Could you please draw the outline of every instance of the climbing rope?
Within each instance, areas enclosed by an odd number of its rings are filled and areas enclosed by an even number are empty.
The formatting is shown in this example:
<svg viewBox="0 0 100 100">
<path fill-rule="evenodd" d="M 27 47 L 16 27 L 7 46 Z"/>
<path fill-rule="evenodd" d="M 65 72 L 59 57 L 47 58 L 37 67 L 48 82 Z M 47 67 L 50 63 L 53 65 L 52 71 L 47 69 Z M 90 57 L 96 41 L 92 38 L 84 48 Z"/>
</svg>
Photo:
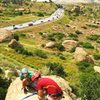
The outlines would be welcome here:
<svg viewBox="0 0 100 100">
<path fill-rule="evenodd" d="M 31 96 L 35 95 L 36 93 L 37 95 L 37 92 L 33 92 L 33 93 L 26 96 L 21 99 L 22 100 L 24 100 Z"/>
</svg>

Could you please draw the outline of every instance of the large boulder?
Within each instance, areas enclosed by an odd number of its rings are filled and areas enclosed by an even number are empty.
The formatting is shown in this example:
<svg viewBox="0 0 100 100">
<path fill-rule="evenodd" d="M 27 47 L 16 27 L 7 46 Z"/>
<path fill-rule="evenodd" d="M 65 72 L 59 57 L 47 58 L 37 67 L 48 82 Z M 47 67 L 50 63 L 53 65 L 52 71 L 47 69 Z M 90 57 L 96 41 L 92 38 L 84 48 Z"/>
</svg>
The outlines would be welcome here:
<svg viewBox="0 0 100 100">
<path fill-rule="evenodd" d="M 13 33 L 9 30 L 0 29 L 0 42 L 4 42 L 9 41 L 13 38 Z"/>
<path fill-rule="evenodd" d="M 49 42 L 48 42 L 45 47 L 48 48 L 53 48 L 55 46 L 55 42 L 51 42 L 53 41 Z"/>
<path fill-rule="evenodd" d="M 74 56 L 75 60 L 79 62 L 81 61 L 85 61 L 93 63 L 94 62 L 92 58 L 83 48 L 79 47 L 77 47 L 75 51 Z"/>
<path fill-rule="evenodd" d="M 14 48 L 19 47 L 23 47 L 16 39 L 12 39 L 8 45 L 10 47 L 14 49 Z"/>
<path fill-rule="evenodd" d="M 76 41 L 72 40 L 65 40 L 65 42 L 64 40 L 62 44 L 66 50 L 67 51 L 69 51 L 76 47 L 78 46 L 76 45 L 78 45 Z"/>
<path fill-rule="evenodd" d="M 8 89 L 7 96 L 6 94 L 6 99 L 4 100 L 21 100 L 22 98 L 32 94 L 32 92 L 35 92 L 33 91 L 32 91 L 26 94 L 25 95 L 21 89 L 21 82 L 19 78 L 18 78 L 14 81 L 13 81 Z M 54 76 L 45 76 L 43 77 L 48 77 L 53 79 L 54 80 L 58 83 L 61 88 L 62 86 L 62 90 L 64 90 L 64 98 L 60 99 L 63 100 L 73 100 L 71 96 L 69 95 L 72 95 L 71 91 L 72 91 L 70 87 L 69 86 L 68 82 L 61 78 L 62 77 Z M 36 93 L 35 95 L 33 95 L 27 98 L 27 100 L 38 100 L 38 97 Z"/>
</svg>

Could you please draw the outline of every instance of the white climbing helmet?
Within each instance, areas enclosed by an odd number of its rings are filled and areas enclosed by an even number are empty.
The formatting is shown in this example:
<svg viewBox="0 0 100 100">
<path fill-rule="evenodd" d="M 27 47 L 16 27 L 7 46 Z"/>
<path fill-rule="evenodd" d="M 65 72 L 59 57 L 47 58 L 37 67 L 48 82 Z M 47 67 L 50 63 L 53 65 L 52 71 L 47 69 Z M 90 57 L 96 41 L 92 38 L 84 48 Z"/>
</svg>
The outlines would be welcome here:
<svg viewBox="0 0 100 100">
<path fill-rule="evenodd" d="M 24 68 L 20 71 L 24 74 L 25 73 L 28 73 L 28 69 L 27 68 Z"/>
</svg>

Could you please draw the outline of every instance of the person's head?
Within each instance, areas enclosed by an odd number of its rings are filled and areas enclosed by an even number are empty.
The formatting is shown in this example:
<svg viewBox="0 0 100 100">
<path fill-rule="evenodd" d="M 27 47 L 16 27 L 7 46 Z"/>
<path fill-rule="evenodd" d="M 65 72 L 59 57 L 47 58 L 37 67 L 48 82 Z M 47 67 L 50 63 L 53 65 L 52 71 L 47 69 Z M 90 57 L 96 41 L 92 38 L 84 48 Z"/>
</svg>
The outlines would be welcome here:
<svg viewBox="0 0 100 100">
<path fill-rule="evenodd" d="M 28 73 L 28 69 L 27 68 L 23 68 L 21 71 L 21 72 L 25 78 L 26 76 L 27 78 Z"/>
<path fill-rule="evenodd" d="M 36 72 L 32 77 L 31 79 L 33 83 L 34 82 L 36 81 L 41 77 L 41 73 L 40 72 Z"/>
</svg>

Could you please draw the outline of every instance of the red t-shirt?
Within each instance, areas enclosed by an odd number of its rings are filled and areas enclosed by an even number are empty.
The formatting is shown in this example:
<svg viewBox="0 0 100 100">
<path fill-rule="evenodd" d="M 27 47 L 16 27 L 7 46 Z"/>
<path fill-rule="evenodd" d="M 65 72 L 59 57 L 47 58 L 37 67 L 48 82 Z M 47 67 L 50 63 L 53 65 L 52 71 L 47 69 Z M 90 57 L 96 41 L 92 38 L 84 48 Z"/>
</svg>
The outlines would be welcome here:
<svg viewBox="0 0 100 100">
<path fill-rule="evenodd" d="M 38 85 L 38 90 L 42 90 L 45 89 L 48 95 L 49 94 L 56 94 L 61 92 L 62 90 L 61 89 L 55 81 L 49 78 L 41 78 L 40 80 L 39 78 Z"/>
</svg>

